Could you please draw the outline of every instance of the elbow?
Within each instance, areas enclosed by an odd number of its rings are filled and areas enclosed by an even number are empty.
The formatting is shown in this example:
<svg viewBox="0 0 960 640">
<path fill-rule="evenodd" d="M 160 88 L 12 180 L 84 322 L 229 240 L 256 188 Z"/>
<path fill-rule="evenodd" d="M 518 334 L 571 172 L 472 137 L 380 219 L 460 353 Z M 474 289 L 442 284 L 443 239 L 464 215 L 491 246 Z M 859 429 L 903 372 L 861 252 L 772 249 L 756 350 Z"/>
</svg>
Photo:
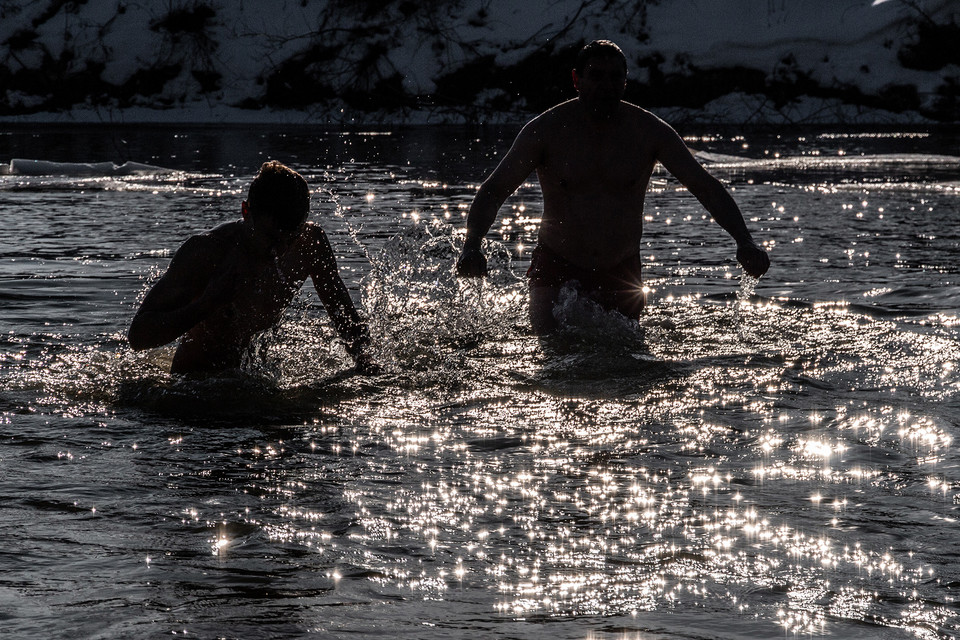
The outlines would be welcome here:
<svg viewBox="0 0 960 640">
<path fill-rule="evenodd" d="M 514 186 L 508 183 L 501 181 L 489 180 L 482 184 L 478 192 L 477 197 L 491 207 L 495 213 L 516 190 L 520 185 Z"/>
<path fill-rule="evenodd" d="M 687 185 L 689 191 L 703 201 L 714 202 L 723 200 L 730 195 L 725 186 L 714 176 L 704 173 L 699 179 Z"/>
<path fill-rule="evenodd" d="M 716 218 L 725 218 L 735 214 L 739 210 L 732 196 L 720 181 L 714 178 L 710 177 L 710 179 L 701 184 L 698 189 L 690 189 L 705 208 Z"/>
</svg>

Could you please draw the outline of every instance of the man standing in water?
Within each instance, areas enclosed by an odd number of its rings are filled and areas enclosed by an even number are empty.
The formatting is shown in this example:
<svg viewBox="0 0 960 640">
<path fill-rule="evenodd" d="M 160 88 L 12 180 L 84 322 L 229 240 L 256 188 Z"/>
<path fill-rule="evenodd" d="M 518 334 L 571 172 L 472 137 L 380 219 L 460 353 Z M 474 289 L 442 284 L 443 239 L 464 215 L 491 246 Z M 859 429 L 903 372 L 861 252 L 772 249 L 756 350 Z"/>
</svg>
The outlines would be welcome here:
<svg viewBox="0 0 960 640">
<path fill-rule="evenodd" d="M 127 338 L 134 351 L 162 346 L 182 336 L 171 365 L 171 373 L 203 372 L 237 368 L 254 335 L 274 325 L 308 276 L 358 367 L 364 369 L 371 365 L 365 349 L 369 342 L 368 329 L 357 312 L 337 269 L 336 258 L 322 228 L 308 220 L 310 189 L 301 175 L 277 161 L 265 162 L 249 188 L 248 199 L 241 204 L 242 218 L 188 239 L 175 254 L 165 274 L 147 294 L 131 323 Z"/>
<path fill-rule="evenodd" d="M 481 240 L 493 224 L 500 206 L 536 170 L 544 200 L 541 228 L 528 273 L 530 290 L 530 319 L 534 333 L 548 333 L 557 327 L 553 311 L 563 284 L 577 282 L 583 293 L 603 306 L 637 319 L 644 305 L 639 252 L 642 230 L 644 196 L 656 162 L 661 162 L 700 202 L 737 243 L 737 259 L 748 274 L 757 278 L 767 271 L 770 258 L 753 240 L 731 195 L 694 158 L 673 128 L 646 110 L 623 101 L 627 72 L 625 56 L 616 44 L 602 39 L 588 44 L 579 52 L 572 78 L 578 97 L 553 107 L 525 125 L 502 161 L 480 188 L 469 210 L 465 243 L 456 267 L 460 276 L 477 277 L 486 273 L 486 259 L 481 250 Z"/>
</svg>

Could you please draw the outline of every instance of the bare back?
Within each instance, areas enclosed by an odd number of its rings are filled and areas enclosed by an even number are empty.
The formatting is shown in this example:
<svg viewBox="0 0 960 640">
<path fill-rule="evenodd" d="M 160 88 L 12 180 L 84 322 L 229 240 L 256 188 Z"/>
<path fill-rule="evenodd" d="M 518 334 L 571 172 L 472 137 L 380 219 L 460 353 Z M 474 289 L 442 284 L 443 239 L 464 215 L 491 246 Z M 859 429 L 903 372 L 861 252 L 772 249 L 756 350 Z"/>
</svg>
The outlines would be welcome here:
<svg viewBox="0 0 960 640">
<path fill-rule="evenodd" d="M 210 264 L 210 280 L 222 277 L 225 285 L 233 289 L 233 295 L 201 322 L 190 329 L 184 336 L 174 358 L 173 371 L 210 367 L 239 366 L 239 359 L 252 336 L 274 325 L 310 272 L 309 264 L 312 244 L 306 230 L 284 254 L 279 256 L 257 250 L 244 235 L 240 222 L 221 226 L 205 235 L 208 250 L 217 255 L 216 264 Z"/>
<path fill-rule="evenodd" d="M 737 257 L 747 272 L 758 277 L 770 266 L 767 254 L 752 240 L 737 205 L 722 184 L 699 164 L 678 134 L 668 124 L 642 108 L 622 100 L 626 84 L 626 61 L 618 46 L 600 40 L 585 46 L 571 75 L 578 97 L 551 108 L 525 125 L 500 163 L 480 186 L 468 213 L 463 249 L 457 263 L 457 273 L 470 278 L 485 275 L 487 267 L 480 242 L 491 227 L 503 202 L 536 171 L 544 200 L 538 243 L 563 259 L 552 269 L 564 275 L 563 261 L 582 269 L 605 271 L 637 263 L 643 229 L 644 198 L 654 168 L 658 162 L 696 197 L 717 223 L 737 241 Z M 531 322 L 537 332 L 549 330 L 558 287 L 552 285 L 545 266 L 536 274 L 531 274 Z"/>
<path fill-rule="evenodd" d="M 536 171 L 545 200 L 539 241 L 572 263 L 582 267 L 606 269 L 637 253 L 642 235 L 644 196 L 657 159 L 656 146 L 660 121 L 651 114 L 629 103 L 623 103 L 616 117 L 609 122 L 597 123 L 588 117 L 575 99 L 556 106 L 532 122 L 533 133 L 542 143 L 541 159 Z"/>
<path fill-rule="evenodd" d="M 337 271 L 335 256 L 320 226 L 309 223 L 280 253 L 257 243 L 241 221 L 224 225 L 188 240 L 178 251 L 166 273 L 147 295 L 131 326 L 131 342 L 137 349 L 158 346 L 183 335 L 170 370 L 180 372 L 237 367 L 251 338 L 276 323 L 307 277 L 311 277 L 318 294 L 341 333 L 352 334 L 359 325 L 359 319 Z"/>
</svg>

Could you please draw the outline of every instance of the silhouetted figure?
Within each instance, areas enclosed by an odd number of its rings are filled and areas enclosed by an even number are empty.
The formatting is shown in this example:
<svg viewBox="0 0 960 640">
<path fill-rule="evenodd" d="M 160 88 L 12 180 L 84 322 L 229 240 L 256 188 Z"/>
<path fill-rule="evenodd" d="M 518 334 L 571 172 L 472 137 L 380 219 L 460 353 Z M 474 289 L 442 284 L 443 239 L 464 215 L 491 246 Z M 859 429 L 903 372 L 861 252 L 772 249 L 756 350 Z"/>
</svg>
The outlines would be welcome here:
<svg viewBox="0 0 960 640">
<path fill-rule="evenodd" d="M 308 220 L 310 201 L 309 187 L 301 175 L 277 161 L 265 162 L 250 186 L 247 200 L 241 204 L 242 218 L 189 238 L 175 254 L 166 272 L 148 293 L 132 321 L 127 337 L 132 349 L 141 350 L 161 346 L 183 336 L 170 366 L 173 373 L 223 370 L 238 367 L 253 336 L 275 324 L 308 276 L 359 369 L 372 367 L 365 349 L 369 342 L 368 328 L 359 315 L 338 272 L 335 256 L 323 229 Z"/>
<path fill-rule="evenodd" d="M 537 243 L 528 273 L 530 290 L 530 322 L 535 333 L 546 333 L 557 327 L 553 312 L 562 285 L 577 281 L 581 292 L 608 308 L 635 319 L 644 306 L 639 252 L 642 233 L 644 198 L 655 164 L 659 162 L 684 185 L 737 242 L 737 258 L 747 273 L 758 278 L 769 269 L 769 257 L 752 239 L 740 211 L 728 191 L 697 162 L 673 128 L 647 110 L 623 101 L 627 71 L 626 58 L 616 44 L 603 40 L 588 43 L 578 55 L 572 78 L 578 97 L 551 108 L 525 125 L 499 165 L 480 187 L 468 214 L 466 239 L 456 267 L 461 276 L 476 277 L 486 274 L 486 259 L 481 250 L 481 240 L 492 225 L 503 202 L 536 170 L 545 204 Z"/>
</svg>

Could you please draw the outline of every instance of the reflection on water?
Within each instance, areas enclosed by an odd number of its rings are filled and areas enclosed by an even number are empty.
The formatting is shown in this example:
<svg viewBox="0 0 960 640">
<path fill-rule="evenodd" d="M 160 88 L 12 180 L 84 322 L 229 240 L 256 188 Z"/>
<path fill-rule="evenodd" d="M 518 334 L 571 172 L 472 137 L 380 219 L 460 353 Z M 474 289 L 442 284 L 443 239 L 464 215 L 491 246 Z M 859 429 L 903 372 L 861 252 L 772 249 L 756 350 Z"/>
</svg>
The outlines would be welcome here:
<svg viewBox="0 0 960 640">
<path fill-rule="evenodd" d="M 658 175 L 648 202 L 643 255 L 651 301 L 639 327 L 566 291 L 558 312 L 572 327 L 546 339 L 529 333 L 524 273 L 539 216 L 537 186 L 528 183 L 511 199 L 489 244 L 491 277 L 481 282 L 459 280 L 452 272 L 465 208 L 504 141 L 468 132 L 399 132 L 373 136 L 261 132 L 258 146 L 273 158 L 296 154 L 314 190 L 314 214 L 332 237 L 347 284 L 369 317 L 382 375 L 358 376 L 308 284 L 280 323 L 254 344 L 242 370 L 200 379 L 167 375 L 172 347 L 133 355 L 122 337 L 137 302 L 185 236 L 234 217 L 256 157 L 240 153 L 222 164 L 175 160 L 198 143 L 189 130 L 178 148 L 160 130 L 155 154 L 132 158 L 176 171 L 136 176 L 2 176 L 0 206 L 22 212 L 7 222 L 11 240 L 0 249 L 2 493 L 8 542 L 0 560 L 4 623 L 17 637 L 86 636 L 373 637 L 777 637 L 947 638 L 957 634 L 955 523 L 960 480 L 953 444 L 960 418 L 955 169 L 959 163 L 928 137 L 855 138 L 810 132 L 788 140 L 716 135 L 695 138 L 771 249 L 775 267 L 762 281 L 740 280 L 729 242 L 667 175 Z"/>
</svg>

